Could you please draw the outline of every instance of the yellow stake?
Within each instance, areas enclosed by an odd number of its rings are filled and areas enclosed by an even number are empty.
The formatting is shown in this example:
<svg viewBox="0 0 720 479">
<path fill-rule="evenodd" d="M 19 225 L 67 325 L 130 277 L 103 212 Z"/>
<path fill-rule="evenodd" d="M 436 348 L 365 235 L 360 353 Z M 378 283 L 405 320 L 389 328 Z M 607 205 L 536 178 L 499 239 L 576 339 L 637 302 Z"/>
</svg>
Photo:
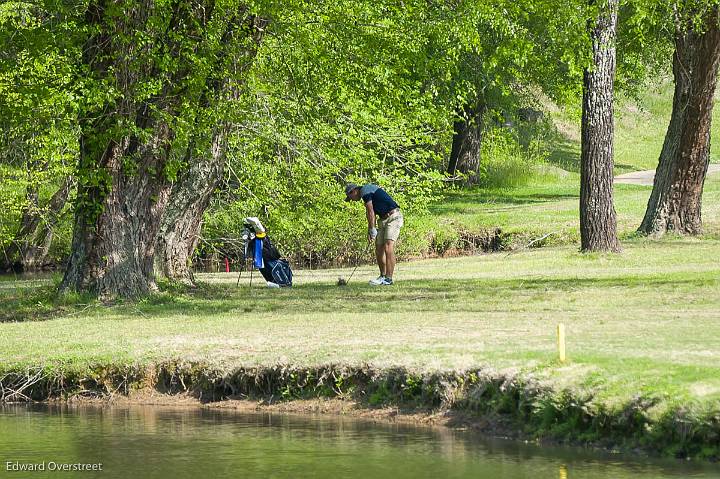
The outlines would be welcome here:
<svg viewBox="0 0 720 479">
<path fill-rule="evenodd" d="M 568 479 L 568 473 L 567 468 L 565 465 L 561 465 L 559 471 L 559 479 Z"/>
<path fill-rule="evenodd" d="M 565 362 L 566 358 L 565 347 L 565 327 L 563 323 L 559 323 L 557 327 L 557 343 L 559 358 L 560 362 Z"/>
</svg>

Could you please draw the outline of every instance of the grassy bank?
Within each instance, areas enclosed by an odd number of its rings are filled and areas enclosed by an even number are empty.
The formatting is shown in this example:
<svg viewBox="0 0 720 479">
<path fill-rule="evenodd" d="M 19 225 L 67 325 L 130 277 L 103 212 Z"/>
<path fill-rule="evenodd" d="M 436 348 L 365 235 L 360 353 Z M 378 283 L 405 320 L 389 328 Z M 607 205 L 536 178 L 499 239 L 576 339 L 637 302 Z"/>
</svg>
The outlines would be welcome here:
<svg viewBox="0 0 720 479">
<path fill-rule="evenodd" d="M 505 249 L 514 249 L 525 245 L 534 239 L 545 238 L 532 246 L 579 243 L 579 181 L 576 175 L 567 173 L 566 177 L 552 182 L 536 181 L 517 188 L 487 188 L 459 191 L 448 195 L 445 200 L 434 205 L 428 218 L 423 218 L 416 220 L 436 225 L 431 250 L 441 254 L 448 251 L 467 249 L 467 238 L 478 234 L 482 235 L 500 229 L 501 233 L 500 248 Z M 615 206 L 618 218 L 618 233 L 622 239 L 632 239 L 642 220 L 652 187 L 648 186 L 617 184 L 615 188 Z M 712 174 L 706 180 L 703 197 L 703 212 L 704 236 L 708 238 L 720 238 L 720 175 Z"/>
<path fill-rule="evenodd" d="M 291 290 L 248 289 L 249 278 L 242 276 L 239 289 L 234 275 L 203 275 L 204 285 L 193 293 L 164 294 L 138 304 L 105 306 L 78 298 L 63 306 L 43 295 L 44 281 L 1 282 L 0 364 L 5 374 L 43 371 L 37 391 L 73 394 L 83 389 L 107 392 L 150 384 L 201 389 L 214 396 L 264 393 L 287 398 L 309 394 L 330 395 L 347 393 L 342 381 L 372 405 L 406 400 L 431 407 L 465 408 L 482 414 L 491 409 L 521 421 L 532 433 L 590 439 L 608 436 L 672 453 L 711 456 L 718 454 L 720 431 L 720 320 L 720 240 L 669 239 L 659 242 L 636 239 L 625 242 L 625 252 L 618 256 L 579 255 L 574 247 L 545 248 L 514 253 L 411 262 L 399 265 L 396 288 L 374 289 L 364 283 L 374 273 L 371 267 L 361 267 L 350 285 L 342 289 L 333 284 L 339 274 L 348 277 L 348 270 L 297 271 L 297 285 Z M 554 331 L 558 321 L 567 324 L 569 363 L 560 365 L 556 360 Z"/>
<path fill-rule="evenodd" d="M 648 170 L 656 168 L 671 115 L 674 85 L 669 79 L 650 86 L 638 94 L 636 98 L 618 97 L 615 106 L 614 166 L 616 175 L 633 171 Z M 576 108 L 557 109 L 547 105 L 549 116 L 557 128 L 559 135 L 549 138 L 551 163 L 567 171 L 579 173 L 580 143 L 580 124 L 581 112 L 579 102 Z M 717 138 L 720 133 L 720 109 L 714 109 L 711 130 L 711 138 Z M 711 145 L 710 161 L 714 163 L 720 162 L 720 145 L 714 140 Z M 716 101 L 720 96 L 720 92 L 716 92 Z"/>
</svg>

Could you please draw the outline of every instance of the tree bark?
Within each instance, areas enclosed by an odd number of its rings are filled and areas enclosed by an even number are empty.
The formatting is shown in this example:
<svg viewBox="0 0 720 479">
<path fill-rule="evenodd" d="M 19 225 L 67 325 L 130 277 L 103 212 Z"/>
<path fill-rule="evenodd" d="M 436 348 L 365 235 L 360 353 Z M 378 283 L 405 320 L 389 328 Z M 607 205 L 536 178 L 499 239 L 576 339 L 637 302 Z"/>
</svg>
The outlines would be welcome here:
<svg viewBox="0 0 720 479">
<path fill-rule="evenodd" d="M 212 85 L 232 74 L 238 43 L 254 32 L 247 11 L 209 0 L 173 1 L 167 3 L 150 1 L 118 3 L 108 0 L 97 0 L 88 7 L 86 23 L 93 32 L 83 50 L 83 61 L 99 87 L 109 83 L 120 93 L 81 116 L 82 129 L 78 173 L 79 184 L 71 255 L 60 290 L 88 292 L 103 298 L 138 298 L 156 290 L 154 271 L 155 248 L 164 213 L 169 202 L 172 184 L 167 168 L 183 150 L 182 141 L 176 142 L 176 128 L 187 120 L 193 123 L 205 112 L 207 95 L 216 100 L 217 91 L 209 92 L 197 85 Z M 207 69 L 197 69 L 197 58 L 201 55 L 210 60 Z M 219 43 L 215 39 L 217 25 L 224 25 L 225 31 Z M 198 132 L 187 129 L 184 138 Z"/>
<path fill-rule="evenodd" d="M 159 153 L 171 138 L 167 125 L 157 124 L 150 144 L 142 145 L 141 162 L 136 174 L 127 174 L 123 168 L 123 159 L 133 154 L 133 145 L 139 141 L 132 137 L 121 138 L 116 144 L 110 144 L 98 163 L 111 179 L 105 192 L 102 186 L 83 184 L 78 188 L 78 197 L 87 201 L 78 205 L 75 221 L 71 256 L 60 289 L 87 292 L 105 298 L 123 297 L 136 298 L 156 290 L 152 269 L 155 241 L 161 217 L 169 196 L 170 184 L 162 175 L 167 156 Z M 97 160 L 89 156 L 86 147 L 81 147 L 82 163 L 93 163 Z M 96 212 L 92 205 L 99 205 L 100 213 Z M 83 146 L 89 141 L 83 138 Z"/>
<path fill-rule="evenodd" d="M 164 213 L 158 236 L 155 260 L 155 275 L 188 285 L 194 285 L 191 263 L 192 255 L 199 240 L 203 216 L 210 203 L 212 194 L 221 181 L 225 166 L 227 137 L 230 130 L 230 121 L 222 119 L 214 127 L 210 143 L 205 154 L 196 158 L 197 145 L 192 142 L 187 154 L 190 166 L 173 186 L 168 205 Z M 252 41 L 243 47 L 242 53 L 246 60 L 236 73 L 244 72 L 250 67 L 255 56 L 268 20 L 261 17 L 252 17 L 249 24 Z M 215 81 L 208 85 L 208 91 L 218 93 L 226 99 L 233 101 L 239 99 L 242 83 L 225 81 Z M 204 107 L 210 107 L 210 98 L 203 98 Z M 223 39 L 223 43 L 227 43 L 229 39 Z"/>
<path fill-rule="evenodd" d="M 26 197 L 27 205 L 23 212 L 20 226 L 10 246 L 5 249 L 3 256 L 5 263 L 5 269 L 28 271 L 39 269 L 45 266 L 54 235 L 54 229 L 66 204 L 73 185 L 73 178 L 66 178 L 44 207 L 40 205 L 36 186 L 28 187 Z"/>
<path fill-rule="evenodd" d="M 621 250 L 617 235 L 617 224 L 613 201 L 613 89 L 616 63 L 615 46 L 618 0 L 601 0 L 599 17 L 590 28 L 593 56 L 593 66 L 585 70 L 584 77 L 581 148 L 580 226 L 582 251 L 608 251 L 617 252 Z"/>
<path fill-rule="evenodd" d="M 448 175 L 455 175 L 458 171 L 466 176 L 466 183 L 470 185 L 477 184 L 480 178 L 481 145 L 482 145 L 483 122 L 486 106 L 483 102 L 479 101 L 476 105 L 466 105 L 459 113 L 459 117 L 454 123 L 454 132 L 451 152 L 447 170 Z"/>
<path fill-rule="evenodd" d="M 225 162 L 225 141 L 226 131 L 219 130 L 214 133 L 209 154 L 204 158 L 190 161 L 191 167 L 173 187 L 168 205 L 163 216 L 158 236 L 155 264 L 155 274 L 188 285 L 195 285 L 191 267 L 191 258 L 199 239 L 203 215 L 209 205 L 212 194 L 220 182 Z"/>
<path fill-rule="evenodd" d="M 702 233 L 701 203 L 703 188 L 709 160 L 711 123 L 718 68 L 720 64 L 720 29 L 718 25 L 718 7 L 714 7 L 705 16 L 701 32 L 689 20 L 677 22 L 675 38 L 675 51 L 673 59 L 673 71 L 675 83 L 672 114 L 661 152 L 652 191 L 643 221 L 638 231 L 645 234 L 659 236 L 671 231 L 683 234 L 695 235 Z"/>
</svg>

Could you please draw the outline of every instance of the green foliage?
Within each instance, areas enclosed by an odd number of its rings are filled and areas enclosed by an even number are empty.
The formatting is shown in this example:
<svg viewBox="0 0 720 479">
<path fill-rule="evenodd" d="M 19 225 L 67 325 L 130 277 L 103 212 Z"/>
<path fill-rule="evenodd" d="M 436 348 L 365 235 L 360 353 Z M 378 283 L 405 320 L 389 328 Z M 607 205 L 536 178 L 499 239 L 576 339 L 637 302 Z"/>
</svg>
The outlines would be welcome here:
<svg viewBox="0 0 720 479">
<path fill-rule="evenodd" d="M 540 166 L 544 164 L 548 154 L 543 151 L 540 142 L 532 141 L 528 148 L 523 148 L 518 142 L 507 130 L 499 129 L 494 129 L 487 132 L 482 148 L 482 156 L 480 184 L 486 187 L 496 188 L 521 186 L 536 177 Z"/>
<path fill-rule="evenodd" d="M 0 187 L 0 209 L 2 216 L 0 223 L 0 250 L 4 249 L 14 237 L 23 212 L 43 214 L 42 206 L 72 172 L 78 150 L 76 121 L 78 104 L 76 95 L 69 86 L 77 74 L 76 59 L 80 51 L 73 47 L 72 40 L 76 35 L 68 25 L 59 22 L 50 2 L 11 2 L 0 4 L 0 44 L 4 45 L 0 57 Z"/>
<path fill-rule="evenodd" d="M 392 396 L 386 381 L 382 381 L 373 391 L 368 398 L 368 403 L 372 406 L 380 406 L 384 404 L 390 400 Z"/>
<path fill-rule="evenodd" d="M 648 83 L 658 78 L 669 75 L 672 64 L 673 45 L 672 36 L 672 14 L 669 3 L 645 1 L 621 1 L 618 17 L 617 32 L 617 72 L 615 82 L 616 90 L 632 97 L 638 97 L 645 89 Z"/>
<path fill-rule="evenodd" d="M 77 203 L 78 209 L 91 224 L 111 189 L 118 186 L 118 175 L 128 178 L 147 177 L 152 184 L 163 184 L 176 179 L 178 175 L 199 152 L 206 152 L 215 131 L 231 119 L 233 110 L 233 102 L 241 88 L 247 68 L 241 65 L 252 57 L 256 40 L 256 18 L 250 14 L 246 3 L 237 1 L 186 0 L 178 2 L 159 2 L 148 4 L 132 1 L 110 4 L 90 4 L 83 20 L 86 48 L 93 53 L 83 56 L 83 80 L 74 86 L 84 89 L 81 120 L 83 148 L 77 174 L 82 195 Z"/>
<path fill-rule="evenodd" d="M 359 2 L 337 2 L 279 12 L 269 27 L 274 30 L 261 44 L 249 81 L 253 92 L 243 99 L 249 112 L 233 136 L 228 168 L 228 188 L 220 193 L 206 218 L 203 236 L 214 247 L 221 243 L 225 251 L 231 247 L 222 238 L 238 238 L 243 216 L 260 216 L 281 248 L 308 259 L 312 255 L 321 261 L 347 260 L 364 247 L 365 218 L 359 205 L 344 203 L 344 182 L 376 183 L 384 187 L 410 216 L 423 211 L 442 186 L 440 171 L 444 152 L 437 139 L 449 126 L 447 118 L 437 109 L 429 92 L 422 90 L 420 79 L 413 71 L 420 40 L 409 31 L 408 18 L 392 6 Z"/>
<path fill-rule="evenodd" d="M 390 192 L 406 212 L 405 252 L 448 249 L 456 240 L 443 225 L 430 225 L 430 231 L 421 227 L 426 206 L 443 190 L 442 174 L 456 108 L 482 94 L 500 116 L 533 97 L 537 86 L 555 99 L 577 97 L 587 44 L 583 9 L 553 1 L 537 1 L 525 6 L 502 0 L 456 4 L 411 2 L 400 9 L 392 2 L 335 2 L 331 4 L 291 5 L 275 10 L 251 71 L 248 95 L 242 99 L 244 116 L 232 138 L 227 187 L 220 192 L 205 219 L 201 254 L 219 248 L 226 254 L 237 254 L 236 243 L 244 216 L 259 215 L 283 250 L 295 253 L 300 260 L 314 256 L 320 262 L 351 261 L 364 246 L 364 216 L 358 205 L 343 204 L 342 184 L 347 181 L 378 183 Z M 526 142 L 523 149 L 512 135 L 494 127 L 488 135 L 483 176 L 488 185 L 514 185 L 524 183 L 544 157 L 535 140 Z"/>
</svg>

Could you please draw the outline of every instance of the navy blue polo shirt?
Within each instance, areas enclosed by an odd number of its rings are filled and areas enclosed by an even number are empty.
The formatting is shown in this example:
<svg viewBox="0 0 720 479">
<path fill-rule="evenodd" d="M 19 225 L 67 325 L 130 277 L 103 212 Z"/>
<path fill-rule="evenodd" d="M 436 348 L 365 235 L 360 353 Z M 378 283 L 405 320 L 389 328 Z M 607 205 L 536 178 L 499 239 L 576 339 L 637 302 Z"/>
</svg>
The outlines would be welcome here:
<svg viewBox="0 0 720 479">
<path fill-rule="evenodd" d="M 398 205 L 386 191 L 374 184 L 368 184 L 361 187 L 360 194 L 364 203 L 372 202 L 374 213 L 380 216 L 385 215 L 394 209 L 399 207 Z"/>
</svg>

